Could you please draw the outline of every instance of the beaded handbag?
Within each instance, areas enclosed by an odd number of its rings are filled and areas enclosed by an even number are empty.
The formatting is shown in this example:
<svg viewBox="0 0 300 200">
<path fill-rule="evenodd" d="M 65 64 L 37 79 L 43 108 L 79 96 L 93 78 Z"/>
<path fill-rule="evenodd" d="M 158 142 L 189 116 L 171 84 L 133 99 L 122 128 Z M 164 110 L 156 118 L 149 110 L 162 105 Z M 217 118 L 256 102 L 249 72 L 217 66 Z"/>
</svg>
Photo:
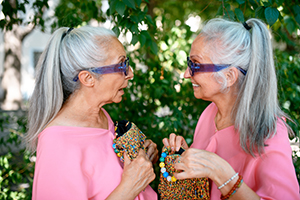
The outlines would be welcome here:
<svg viewBox="0 0 300 200">
<path fill-rule="evenodd" d="M 193 200 L 198 199 L 206 200 L 210 199 L 209 190 L 209 183 L 208 178 L 199 178 L 187 179 L 177 180 L 172 174 L 178 171 L 174 167 L 175 160 L 184 152 L 183 148 L 178 152 L 171 154 L 171 150 L 170 147 L 164 147 L 163 152 L 160 159 L 160 169 L 161 167 L 160 182 L 158 187 L 158 191 L 162 200 L 168 200 L 172 199 L 181 200 L 186 199 L 184 200 L 191 199 Z"/>
<path fill-rule="evenodd" d="M 116 137 L 113 141 L 113 147 L 115 152 L 122 162 L 124 162 L 124 157 L 123 155 L 125 151 L 130 158 L 132 160 L 137 157 L 138 154 L 140 149 L 145 149 L 144 146 L 144 142 L 145 144 L 146 137 L 138 127 L 133 123 L 126 120 L 122 120 L 120 121 L 115 123 L 115 131 Z"/>
</svg>

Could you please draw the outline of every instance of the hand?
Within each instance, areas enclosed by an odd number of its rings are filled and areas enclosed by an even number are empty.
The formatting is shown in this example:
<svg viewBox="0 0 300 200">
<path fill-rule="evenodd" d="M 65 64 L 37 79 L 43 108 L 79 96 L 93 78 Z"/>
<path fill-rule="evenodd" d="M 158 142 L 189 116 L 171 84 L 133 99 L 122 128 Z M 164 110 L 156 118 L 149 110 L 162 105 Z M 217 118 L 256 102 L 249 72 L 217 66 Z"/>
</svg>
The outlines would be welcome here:
<svg viewBox="0 0 300 200">
<path fill-rule="evenodd" d="M 169 137 L 169 140 L 168 138 L 164 138 L 163 141 L 164 146 L 166 147 L 170 146 L 172 151 L 172 152 L 179 151 L 180 147 L 183 147 L 186 151 L 189 148 L 185 140 L 182 136 L 177 136 L 176 134 L 172 133 L 171 133 Z"/>
<path fill-rule="evenodd" d="M 125 187 L 124 190 L 131 194 L 135 197 L 151 183 L 155 178 L 155 174 L 153 169 L 152 164 L 149 159 L 144 150 L 140 149 L 139 154 L 132 162 L 126 153 L 124 155 L 124 170 L 122 176 L 121 184 Z"/>
<path fill-rule="evenodd" d="M 217 186 L 221 185 L 234 175 L 235 173 L 234 169 L 231 167 L 229 163 L 217 155 L 211 152 L 203 150 L 198 149 L 190 148 L 183 153 L 180 158 L 175 159 L 175 168 L 178 170 L 183 170 L 183 172 L 173 174 L 177 179 L 198 178 L 207 177 L 214 181 Z"/>
<path fill-rule="evenodd" d="M 147 150 L 147 155 L 149 158 L 149 160 L 153 163 L 151 164 L 155 164 L 158 160 L 159 159 L 157 146 L 152 140 L 148 139 L 147 139 L 144 144 L 144 145 Z"/>
</svg>

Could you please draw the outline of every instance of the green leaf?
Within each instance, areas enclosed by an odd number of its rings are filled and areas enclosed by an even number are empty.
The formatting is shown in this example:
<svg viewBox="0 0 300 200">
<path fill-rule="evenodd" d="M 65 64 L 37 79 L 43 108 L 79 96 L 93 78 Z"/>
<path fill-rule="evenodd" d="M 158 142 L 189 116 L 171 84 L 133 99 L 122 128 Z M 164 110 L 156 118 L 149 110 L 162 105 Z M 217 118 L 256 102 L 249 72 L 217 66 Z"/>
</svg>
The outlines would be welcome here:
<svg viewBox="0 0 300 200">
<path fill-rule="evenodd" d="M 296 14 L 300 14 L 300 6 L 299 5 L 295 5 L 294 7 L 293 5 L 293 9 L 295 13 Z"/>
<path fill-rule="evenodd" d="M 133 0 L 123 0 L 123 1 L 127 6 L 131 8 L 136 9 L 135 6 L 135 1 Z"/>
<path fill-rule="evenodd" d="M 142 35 L 143 31 L 142 31 L 140 35 L 139 38 L 140 43 L 141 47 L 145 45 L 147 39 L 145 35 L 143 33 Z"/>
<path fill-rule="evenodd" d="M 296 22 L 300 25 L 300 14 L 298 14 L 295 18 Z"/>
<path fill-rule="evenodd" d="M 285 19 L 286 27 L 289 33 L 292 34 L 294 31 L 296 27 L 296 25 L 293 19 L 289 17 L 290 18 Z"/>
<path fill-rule="evenodd" d="M 255 17 L 262 19 L 264 19 L 264 15 L 265 7 L 261 6 L 259 7 L 255 10 Z"/>
<path fill-rule="evenodd" d="M 135 45 L 139 40 L 139 38 L 137 34 L 133 34 L 131 42 L 132 45 Z"/>
<path fill-rule="evenodd" d="M 119 28 L 116 26 L 112 29 L 116 35 L 119 36 L 120 32 Z"/>
<path fill-rule="evenodd" d="M 142 0 L 135 0 L 136 3 L 138 7 L 140 7 Z"/>
<path fill-rule="evenodd" d="M 243 12 L 238 8 L 235 9 L 235 13 L 237 17 L 237 18 L 240 22 L 244 22 L 245 21 Z"/>
<path fill-rule="evenodd" d="M 152 53 L 155 55 L 157 54 L 158 50 L 157 44 L 153 41 L 152 40 L 150 48 Z"/>
<path fill-rule="evenodd" d="M 150 15 L 146 15 L 146 18 L 149 22 L 150 23 L 153 25 L 154 25 L 154 23 L 151 16 Z"/>
<path fill-rule="evenodd" d="M 137 16 L 133 15 L 131 16 L 130 17 L 130 18 L 133 22 L 138 23 L 140 22 Z"/>
<path fill-rule="evenodd" d="M 267 9 L 266 7 L 264 14 L 265 12 L 265 17 L 267 21 L 267 23 L 271 26 L 276 22 L 279 16 L 279 10 L 278 12 L 277 8 L 269 7 Z"/>
<path fill-rule="evenodd" d="M 269 7 L 273 4 L 272 3 L 268 1 L 264 1 L 262 2 L 265 7 Z"/>
<path fill-rule="evenodd" d="M 234 20 L 235 16 L 234 18 L 235 15 L 233 11 L 229 10 L 227 11 L 225 11 L 225 15 L 224 18 L 227 18 L 231 20 Z"/>
<path fill-rule="evenodd" d="M 277 5 L 277 6 L 281 6 L 284 1 L 285 0 L 275 0 L 275 1 Z"/>
<path fill-rule="evenodd" d="M 130 31 L 133 33 L 138 33 L 139 32 L 138 27 L 138 25 L 136 24 L 132 24 L 130 28 Z"/>
<path fill-rule="evenodd" d="M 245 3 L 245 0 L 236 0 L 237 3 L 241 5 L 241 4 Z"/>
<path fill-rule="evenodd" d="M 116 6 L 116 5 L 118 1 L 114 0 L 111 0 L 109 6 L 110 15 L 113 15 L 114 14 L 116 9 L 115 10 Z"/>
<path fill-rule="evenodd" d="M 121 1 L 117 2 L 117 3 L 115 8 L 119 15 L 122 16 L 124 15 L 125 7 L 126 5 Z"/>
</svg>

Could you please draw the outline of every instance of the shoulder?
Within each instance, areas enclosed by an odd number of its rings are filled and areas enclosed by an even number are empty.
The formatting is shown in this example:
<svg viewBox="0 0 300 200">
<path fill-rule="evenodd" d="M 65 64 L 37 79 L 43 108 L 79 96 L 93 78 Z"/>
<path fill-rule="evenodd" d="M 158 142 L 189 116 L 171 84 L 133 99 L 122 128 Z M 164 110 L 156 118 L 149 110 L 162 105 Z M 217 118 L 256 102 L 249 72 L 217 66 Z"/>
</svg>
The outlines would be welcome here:
<svg viewBox="0 0 300 200">
<path fill-rule="evenodd" d="M 288 133 L 288 130 L 285 124 L 282 120 L 278 118 L 276 125 L 276 133 L 271 137 L 265 141 L 265 149 L 266 153 L 274 151 L 283 151 L 286 153 L 291 154 L 291 150 Z"/>
</svg>

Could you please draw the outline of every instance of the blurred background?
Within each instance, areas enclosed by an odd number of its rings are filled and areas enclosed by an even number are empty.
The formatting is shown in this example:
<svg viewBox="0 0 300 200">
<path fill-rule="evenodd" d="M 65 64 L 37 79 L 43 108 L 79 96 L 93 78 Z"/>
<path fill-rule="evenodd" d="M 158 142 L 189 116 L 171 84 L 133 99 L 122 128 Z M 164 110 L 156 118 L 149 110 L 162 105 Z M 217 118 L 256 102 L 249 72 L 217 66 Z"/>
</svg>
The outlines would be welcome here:
<svg viewBox="0 0 300 200">
<path fill-rule="evenodd" d="M 290 137 L 295 168 L 299 181 L 300 167 L 299 151 L 300 95 L 300 39 L 300 0 L 210 0 L 206 1 L 196 0 L 89 0 L 82 1 L 78 0 L 24 0 L 20 1 L 12 0 L 0 0 L 0 144 L 0 199 L 31 199 L 31 191 L 34 168 L 35 156 L 26 151 L 22 142 L 23 135 L 26 131 L 26 117 L 28 106 L 28 100 L 32 93 L 34 86 L 35 67 L 39 57 L 45 47 L 52 32 L 60 27 L 79 27 L 83 25 L 102 26 L 113 30 L 124 45 L 128 55 L 131 59 L 130 64 L 134 70 L 135 77 L 130 83 L 120 104 L 105 105 L 105 109 L 109 112 L 113 120 L 127 119 L 134 122 L 148 137 L 158 144 L 159 151 L 162 147 L 162 139 L 173 132 L 184 136 L 190 145 L 193 139 L 193 132 L 201 112 L 210 103 L 195 99 L 190 81 L 183 79 L 183 74 L 187 66 L 186 61 L 192 41 L 196 37 L 205 21 L 215 17 L 222 17 L 241 22 L 253 17 L 263 20 L 271 29 L 279 87 L 278 96 L 281 108 L 294 119 L 294 123 L 288 121 L 296 135 Z M 158 178 L 152 184 L 153 189 L 157 189 Z M 159 174 L 158 165 L 154 170 Z"/>
</svg>

